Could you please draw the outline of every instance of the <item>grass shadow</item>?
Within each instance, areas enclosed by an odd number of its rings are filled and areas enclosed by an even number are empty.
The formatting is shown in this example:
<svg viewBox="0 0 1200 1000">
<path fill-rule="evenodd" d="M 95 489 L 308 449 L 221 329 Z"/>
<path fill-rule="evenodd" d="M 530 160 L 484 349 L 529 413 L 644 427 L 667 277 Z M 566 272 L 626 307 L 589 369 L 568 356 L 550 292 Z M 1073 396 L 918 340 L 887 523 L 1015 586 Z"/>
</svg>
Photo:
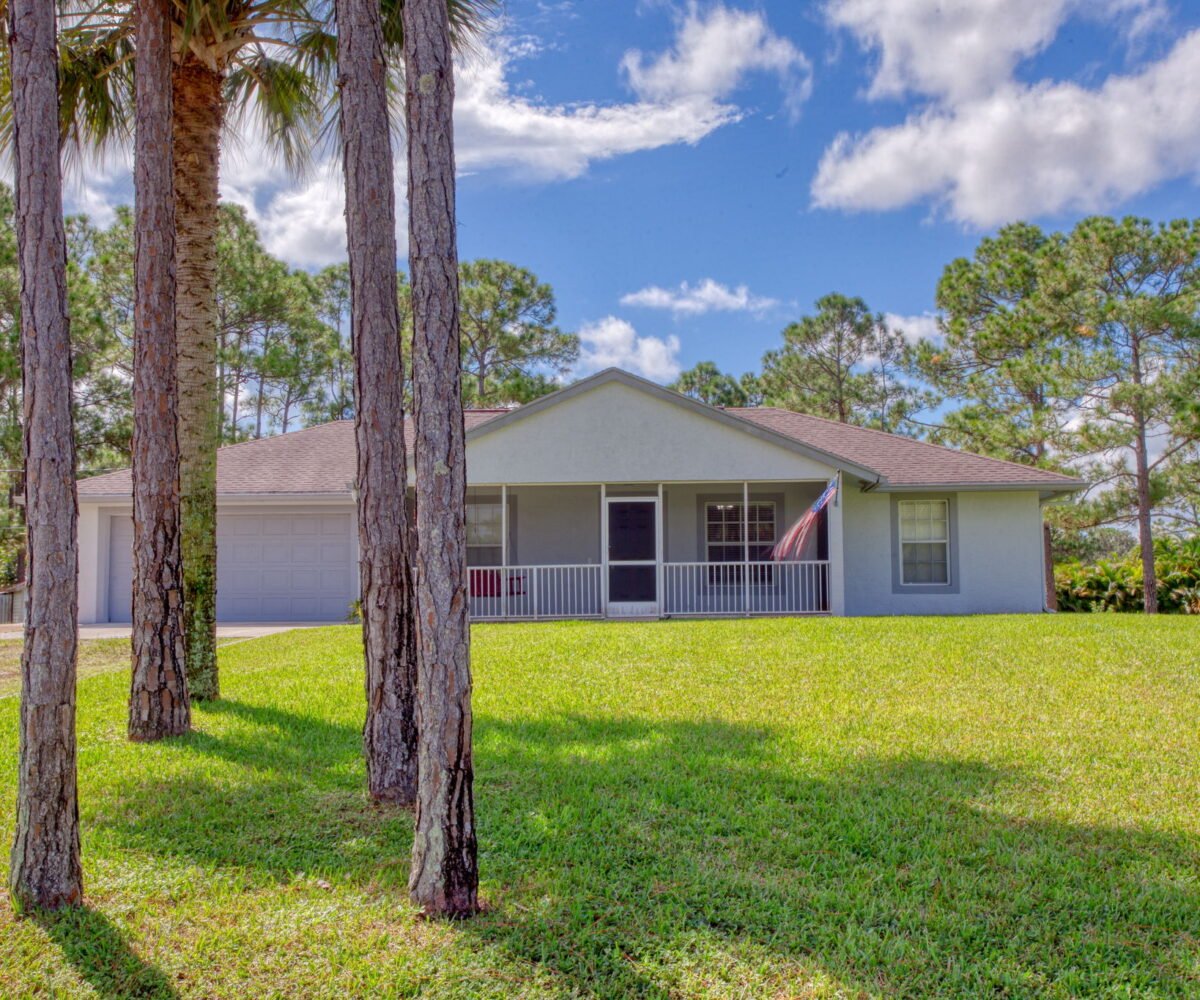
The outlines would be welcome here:
<svg viewBox="0 0 1200 1000">
<path fill-rule="evenodd" d="M 476 797 L 481 869 L 491 910 L 459 931 L 472 949 L 497 949 L 521 966 L 538 969 L 582 997 L 820 994 L 809 984 L 830 981 L 828 995 L 908 997 L 1089 996 L 1190 997 L 1200 995 L 1199 844 L 1186 836 L 1052 821 L 1041 808 L 1024 817 L 1013 802 L 1028 802 L 1030 776 L 977 761 L 821 754 L 783 743 L 770 729 L 711 721 L 653 721 L 575 716 L 520 721 L 479 715 L 476 730 Z M 365 793 L 359 733 L 353 727 L 268 707 L 225 701 L 204 708 L 240 723 L 180 740 L 173 751 L 195 758 L 181 776 L 148 776 L 121 787 L 122 808 L 103 820 L 121 843 L 147 851 L 284 879 L 301 870 L 379 885 L 403 899 L 412 815 L 370 806 Z M 240 767 L 211 774 L 209 762 L 232 762 Z"/>
<path fill-rule="evenodd" d="M 104 817 L 104 822 L 125 846 L 188 860 L 204 866 L 240 868 L 285 881 L 299 872 L 327 877 L 378 878 L 381 866 L 402 881 L 407 873 L 395 871 L 397 858 L 406 865 L 412 839 L 412 813 L 371 803 L 366 792 L 360 732 L 352 726 L 333 723 L 314 716 L 228 699 L 204 704 L 202 713 L 234 721 L 216 733 L 200 728 L 171 744 L 171 751 L 190 760 L 173 775 L 147 775 L 124 783 L 118 792 L 121 808 Z"/>
<path fill-rule="evenodd" d="M 488 917 L 468 925 L 465 932 L 566 980 L 581 995 L 603 997 L 687 995 L 724 989 L 739 995 L 809 995 L 810 983 L 831 980 L 850 997 L 1089 996 L 1193 997 L 1200 994 L 1200 894 L 1196 882 L 1200 845 L 1190 838 L 1015 817 L 1001 811 L 1007 792 L 1027 779 L 1020 773 L 962 760 L 858 758 L 816 761 L 800 769 L 795 755 L 762 730 L 713 722 L 650 723 L 569 717 L 543 723 L 480 719 L 478 793 L 483 873 L 504 887 Z"/>
<path fill-rule="evenodd" d="M 165 973 L 142 959 L 133 951 L 122 932 L 109 918 L 99 911 L 87 906 L 50 912 L 42 911 L 32 915 L 59 949 L 68 963 L 92 988 L 98 996 L 107 1000 L 171 1000 L 180 996 Z"/>
</svg>

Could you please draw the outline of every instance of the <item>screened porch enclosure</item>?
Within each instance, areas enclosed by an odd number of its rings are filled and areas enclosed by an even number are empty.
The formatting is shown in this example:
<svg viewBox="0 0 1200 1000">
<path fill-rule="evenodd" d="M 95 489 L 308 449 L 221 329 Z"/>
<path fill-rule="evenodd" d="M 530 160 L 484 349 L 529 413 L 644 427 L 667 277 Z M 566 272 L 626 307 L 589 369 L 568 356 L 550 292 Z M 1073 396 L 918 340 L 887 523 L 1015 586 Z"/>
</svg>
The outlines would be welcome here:
<svg viewBox="0 0 1200 1000">
<path fill-rule="evenodd" d="M 473 487 L 468 491 L 467 526 L 470 613 L 475 620 L 559 618 L 781 615 L 827 614 L 830 609 L 829 512 L 823 510 L 798 557 L 780 562 L 771 557 L 776 544 L 821 493 L 826 483 L 816 482 L 623 484 Z"/>
</svg>

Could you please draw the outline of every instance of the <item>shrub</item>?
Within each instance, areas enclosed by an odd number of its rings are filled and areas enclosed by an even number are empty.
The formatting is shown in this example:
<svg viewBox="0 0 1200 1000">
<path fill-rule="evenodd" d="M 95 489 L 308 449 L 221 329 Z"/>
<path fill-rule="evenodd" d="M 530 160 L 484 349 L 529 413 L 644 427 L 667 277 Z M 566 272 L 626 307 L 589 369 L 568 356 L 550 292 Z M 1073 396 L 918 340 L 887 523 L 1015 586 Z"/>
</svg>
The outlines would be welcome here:
<svg viewBox="0 0 1200 1000">
<path fill-rule="evenodd" d="M 1055 577 L 1060 611 L 1069 612 L 1123 612 L 1144 610 L 1140 554 L 1134 552 L 1124 559 L 1099 561 L 1090 566 L 1074 562 L 1056 567 Z M 1155 545 L 1156 574 L 1158 581 L 1160 611 L 1167 613 L 1183 613 L 1200 614 L 1200 534 L 1187 539 L 1161 538 Z"/>
</svg>

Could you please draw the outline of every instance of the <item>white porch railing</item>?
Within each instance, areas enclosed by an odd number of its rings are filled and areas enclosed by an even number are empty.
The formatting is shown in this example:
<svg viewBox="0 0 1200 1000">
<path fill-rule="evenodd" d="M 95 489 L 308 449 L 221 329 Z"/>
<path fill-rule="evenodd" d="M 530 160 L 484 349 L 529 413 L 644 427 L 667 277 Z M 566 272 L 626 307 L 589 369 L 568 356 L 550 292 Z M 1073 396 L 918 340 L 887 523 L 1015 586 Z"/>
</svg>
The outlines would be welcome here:
<svg viewBox="0 0 1200 1000">
<path fill-rule="evenodd" d="M 665 563 L 662 567 L 662 615 L 695 616 L 783 615 L 824 614 L 829 612 L 829 563 L 825 561 L 798 562 L 709 562 Z M 474 620 L 604 618 L 603 567 L 598 564 L 494 567 L 471 567 L 468 572 L 470 617 Z"/>
<path fill-rule="evenodd" d="M 497 567 L 471 567 L 468 571 L 469 613 L 473 620 L 561 618 L 587 618 L 602 617 L 604 613 L 602 593 L 602 567 L 597 564 Z"/>
<path fill-rule="evenodd" d="M 663 613 L 667 615 L 728 616 L 750 615 L 824 614 L 829 612 L 829 563 L 825 561 L 803 561 L 799 562 L 713 562 L 668 563 L 663 566 Z"/>
</svg>

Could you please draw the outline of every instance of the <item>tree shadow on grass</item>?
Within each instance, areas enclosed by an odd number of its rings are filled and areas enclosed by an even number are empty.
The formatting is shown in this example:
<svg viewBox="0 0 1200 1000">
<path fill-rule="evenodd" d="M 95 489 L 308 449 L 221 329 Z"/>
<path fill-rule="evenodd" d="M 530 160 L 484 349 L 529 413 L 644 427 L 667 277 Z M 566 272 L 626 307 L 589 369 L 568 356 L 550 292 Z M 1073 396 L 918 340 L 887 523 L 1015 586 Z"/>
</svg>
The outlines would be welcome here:
<svg viewBox="0 0 1200 1000">
<path fill-rule="evenodd" d="M 1200 891 L 1200 844 L 1191 838 L 1014 817 L 1000 808 L 1028 778 L 974 761 L 864 757 L 803 763 L 765 731 L 719 723 L 652 723 L 571 717 L 547 722 L 480 721 L 477 783 L 482 872 L 501 887 L 489 916 L 465 926 L 467 933 L 568 981 L 581 995 L 606 997 L 686 995 L 698 992 L 808 996 L 811 981 L 830 981 L 850 995 L 901 997 L 1094 996 L 1193 997 L 1200 995 Z"/>
<path fill-rule="evenodd" d="M 170 1000 L 179 996 L 168 977 L 163 971 L 140 958 L 131 948 L 122 932 L 109 918 L 99 911 L 87 906 L 51 912 L 41 911 L 32 915 L 81 978 L 89 984 L 98 996 L 107 1000 Z"/>
<path fill-rule="evenodd" d="M 662 722 L 578 717 L 517 721 L 477 717 L 476 792 L 480 863 L 491 912 L 460 927 L 466 941 L 547 973 L 576 994 L 594 997 L 690 995 L 697 992 L 802 995 L 821 979 L 850 996 L 926 997 L 1075 996 L 1195 997 L 1200 994 L 1199 846 L 1194 838 L 1019 817 L 1015 803 L 1031 799 L 1024 773 L 957 759 L 803 756 L 769 730 L 718 722 Z M 197 759 L 186 779 L 145 779 L 121 788 L 123 808 L 105 821 L 121 841 L 142 850 L 286 878 L 301 870 L 381 885 L 403 899 L 412 815 L 369 806 L 364 790 L 359 733 L 350 727 L 271 708 L 222 701 L 210 709 L 245 722 L 217 736 L 197 732 L 176 746 Z M 211 759 L 245 766 L 209 774 Z"/>
<path fill-rule="evenodd" d="M 366 792 L 360 732 L 353 727 L 271 707 L 224 699 L 204 705 L 203 712 L 227 720 L 219 735 L 200 729 L 172 743 L 172 751 L 195 759 L 184 777 L 149 775 L 119 787 L 120 808 L 102 819 L 127 847 L 180 858 L 205 866 L 237 868 L 285 881 L 299 874 L 361 878 L 384 876 L 387 882 L 404 879 L 412 840 L 412 812 L 371 804 Z"/>
</svg>

